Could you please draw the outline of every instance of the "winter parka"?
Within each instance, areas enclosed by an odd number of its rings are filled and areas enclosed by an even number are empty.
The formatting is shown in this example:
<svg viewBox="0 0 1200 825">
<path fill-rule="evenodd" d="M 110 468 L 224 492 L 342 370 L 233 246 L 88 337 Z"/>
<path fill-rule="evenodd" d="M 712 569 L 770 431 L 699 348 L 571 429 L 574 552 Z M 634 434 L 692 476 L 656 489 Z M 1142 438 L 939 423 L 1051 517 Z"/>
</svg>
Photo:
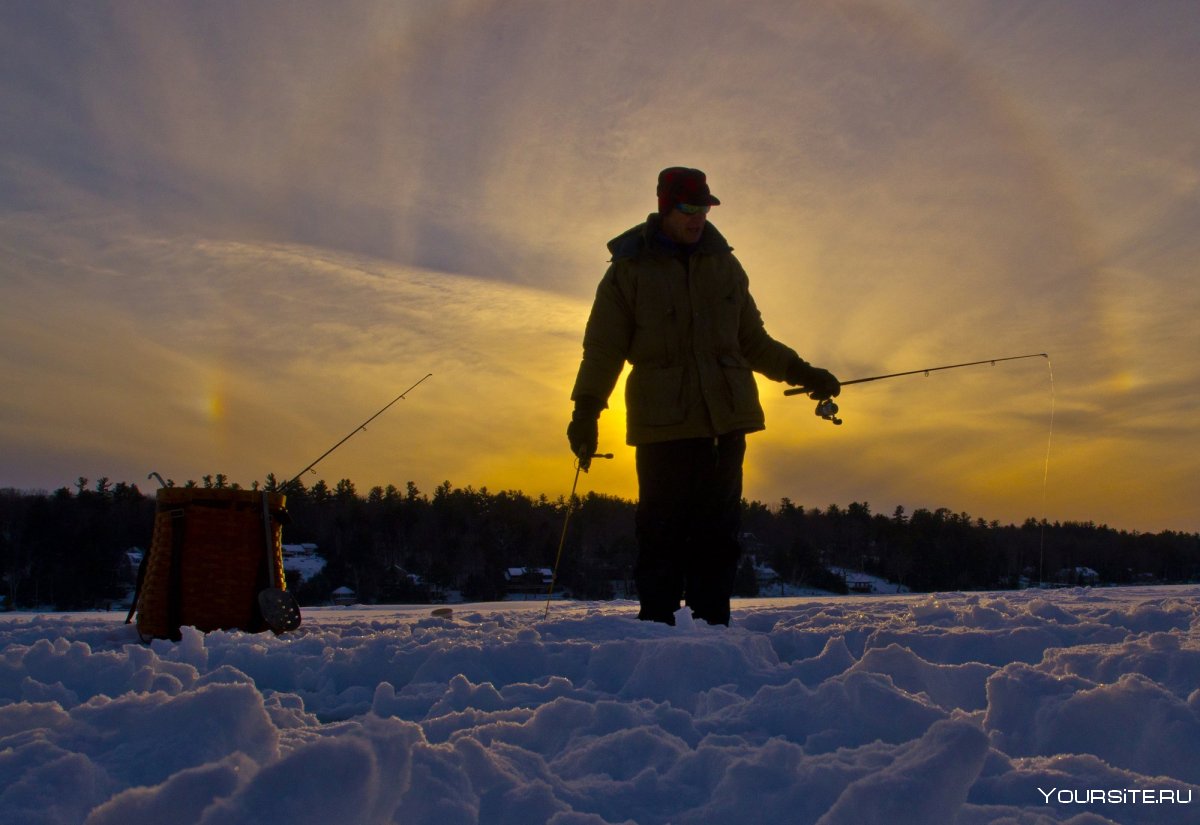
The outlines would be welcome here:
<svg viewBox="0 0 1200 825">
<path fill-rule="evenodd" d="M 722 234 L 709 222 L 690 255 L 682 254 L 659 234 L 660 217 L 653 213 L 646 221 L 610 241 L 611 263 L 599 285 L 584 335 L 583 354 L 571 399 L 592 398 L 606 405 L 626 362 L 633 366 L 626 381 L 627 443 L 633 445 L 761 430 L 765 425 L 753 371 L 777 381 L 785 380 L 789 364 L 800 358 L 793 350 L 769 336 L 749 290 L 748 277 Z"/>
</svg>

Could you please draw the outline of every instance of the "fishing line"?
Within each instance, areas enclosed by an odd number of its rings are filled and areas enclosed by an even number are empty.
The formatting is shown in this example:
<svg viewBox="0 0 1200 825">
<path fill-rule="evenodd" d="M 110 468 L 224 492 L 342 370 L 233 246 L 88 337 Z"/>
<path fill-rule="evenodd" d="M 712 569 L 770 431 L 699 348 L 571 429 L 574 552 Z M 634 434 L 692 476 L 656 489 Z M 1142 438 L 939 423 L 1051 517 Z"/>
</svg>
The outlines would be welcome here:
<svg viewBox="0 0 1200 825">
<path fill-rule="evenodd" d="M 989 364 L 994 367 L 997 363 L 1042 357 L 1046 359 L 1050 386 L 1050 417 L 1043 471 L 1042 510 L 1039 528 L 1039 564 L 1038 568 L 1039 584 L 1044 582 L 1045 531 L 1047 523 L 1048 482 L 1056 403 L 1056 396 L 1053 370 L 1049 354 L 1043 352 L 966 362 L 872 376 L 839 382 L 841 387 L 858 384 L 915 375 L 928 375 L 933 372 Z M 844 423 L 837 415 L 839 408 L 832 398 L 811 392 L 808 388 L 801 386 L 784 390 L 785 397 L 806 394 L 818 401 L 815 411 L 817 416 L 836 425 Z"/>
<path fill-rule="evenodd" d="M 1048 372 L 1050 384 L 1050 417 L 1044 466 L 1042 498 L 1042 514 L 1039 539 L 1039 584 L 1044 581 L 1044 558 L 1045 530 L 1047 522 L 1047 498 L 1049 467 L 1056 406 L 1056 397 L 1054 377 L 1050 356 L 1046 354 Z"/>
</svg>

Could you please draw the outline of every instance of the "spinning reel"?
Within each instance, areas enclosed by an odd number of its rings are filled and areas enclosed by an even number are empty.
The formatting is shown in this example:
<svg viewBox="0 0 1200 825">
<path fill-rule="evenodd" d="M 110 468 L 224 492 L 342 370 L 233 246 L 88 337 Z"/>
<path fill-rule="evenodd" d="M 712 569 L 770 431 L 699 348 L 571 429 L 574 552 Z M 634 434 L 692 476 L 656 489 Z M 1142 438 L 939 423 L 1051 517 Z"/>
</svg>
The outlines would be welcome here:
<svg viewBox="0 0 1200 825">
<path fill-rule="evenodd" d="M 826 398 L 818 401 L 814 412 L 817 416 L 834 424 L 840 426 L 844 421 L 837 416 L 839 408 L 832 398 Z"/>
</svg>

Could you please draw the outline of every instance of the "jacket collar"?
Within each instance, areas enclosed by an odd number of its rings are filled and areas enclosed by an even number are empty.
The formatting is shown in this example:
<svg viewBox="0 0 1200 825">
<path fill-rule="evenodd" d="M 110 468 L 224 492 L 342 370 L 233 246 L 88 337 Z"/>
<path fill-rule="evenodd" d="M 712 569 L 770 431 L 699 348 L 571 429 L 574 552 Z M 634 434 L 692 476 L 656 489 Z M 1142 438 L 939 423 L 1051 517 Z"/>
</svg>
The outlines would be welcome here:
<svg viewBox="0 0 1200 825">
<path fill-rule="evenodd" d="M 609 242 L 608 247 L 614 261 L 646 255 L 672 255 L 675 251 L 666 247 L 659 239 L 661 216 L 657 213 L 651 213 L 645 222 L 629 229 Z M 712 223 L 708 221 L 704 232 L 696 246 L 694 252 L 709 254 L 733 251 L 731 247 L 723 236 Z"/>
</svg>

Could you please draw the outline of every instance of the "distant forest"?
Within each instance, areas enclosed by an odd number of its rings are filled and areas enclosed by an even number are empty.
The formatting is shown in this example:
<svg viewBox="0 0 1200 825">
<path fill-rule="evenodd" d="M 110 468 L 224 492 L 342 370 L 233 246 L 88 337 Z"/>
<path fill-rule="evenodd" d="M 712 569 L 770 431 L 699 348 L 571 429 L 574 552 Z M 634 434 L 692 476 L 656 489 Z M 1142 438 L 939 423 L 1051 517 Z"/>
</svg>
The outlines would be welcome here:
<svg viewBox="0 0 1200 825">
<path fill-rule="evenodd" d="M 743 519 L 744 570 L 738 581 L 738 595 L 757 595 L 761 584 L 751 564 L 773 568 L 781 582 L 845 593 L 845 579 L 831 570 L 861 571 L 917 592 L 1015 588 L 1043 583 L 1109 585 L 1200 581 L 1200 534 L 1128 532 L 1090 523 L 1051 523 L 1030 519 L 1019 525 L 1003 525 L 944 509 L 874 514 L 866 502 L 807 508 L 785 498 L 774 505 L 746 501 Z M 363 603 L 425 602 L 455 590 L 468 600 L 490 600 L 504 596 L 506 569 L 553 566 L 568 501 L 508 491 L 453 487 L 448 480 L 427 495 L 410 482 L 404 488 L 374 487 L 364 495 L 346 478 L 330 488 L 323 480 L 307 488 L 297 483 L 285 489 L 290 522 L 284 529 L 285 544 L 314 543 L 327 563 L 323 572 L 305 583 L 291 582 L 302 604 L 325 603 L 333 589 L 348 585 Z M 52 493 L 0 489 L 0 601 L 9 608 L 87 609 L 121 602 L 134 583 L 127 550 L 150 547 L 156 499 L 128 483 L 82 479 Z M 611 599 L 631 577 L 635 557 L 634 502 L 592 493 L 575 500 L 559 570 L 558 583 L 578 599 Z M 236 487 L 220 474 L 182 486 L 215 488 Z M 274 476 L 254 489 L 278 490 Z"/>
</svg>

